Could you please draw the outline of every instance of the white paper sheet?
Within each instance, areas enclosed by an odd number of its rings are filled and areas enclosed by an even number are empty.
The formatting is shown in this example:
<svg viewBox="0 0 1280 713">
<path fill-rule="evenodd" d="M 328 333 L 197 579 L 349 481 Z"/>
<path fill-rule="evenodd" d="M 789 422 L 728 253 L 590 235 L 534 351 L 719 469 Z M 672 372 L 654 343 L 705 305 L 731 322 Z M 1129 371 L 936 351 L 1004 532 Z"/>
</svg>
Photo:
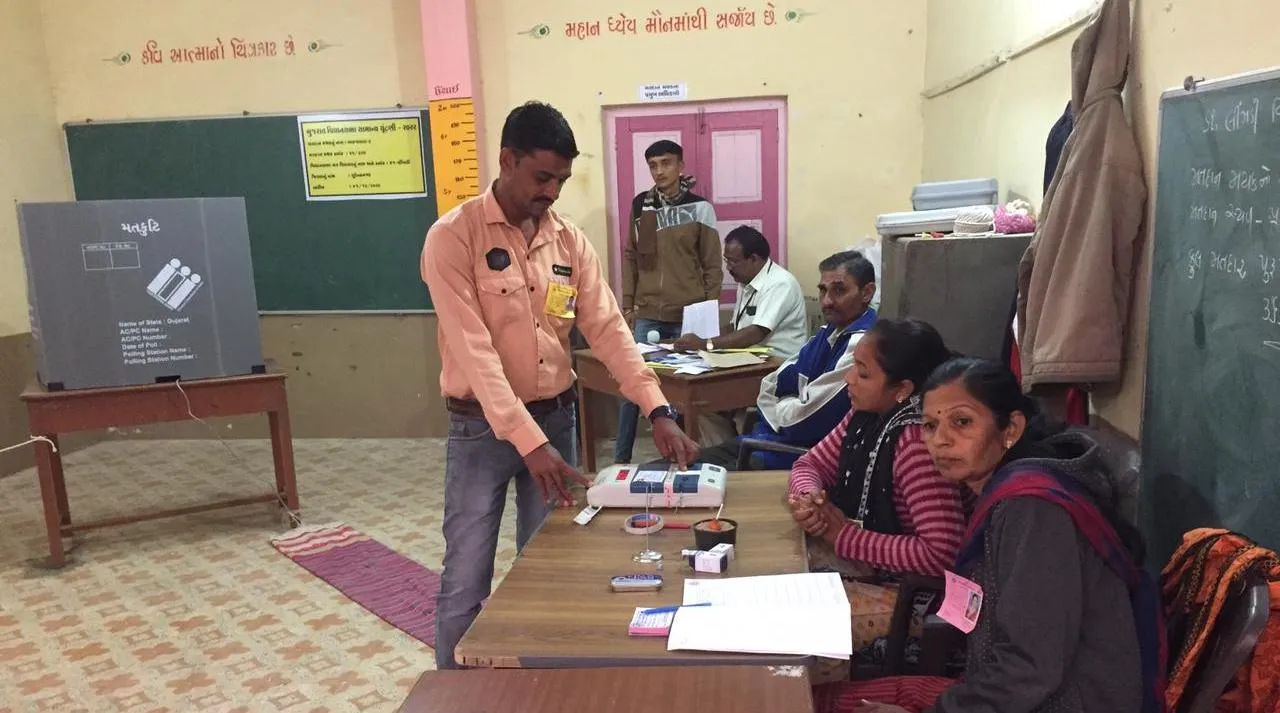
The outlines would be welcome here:
<svg viewBox="0 0 1280 713">
<path fill-rule="evenodd" d="M 656 345 L 640 342 L 636 344 L 639 354 L 643 355 L 655 352 L 662 351 L 663 347 Z"/>
<path fill-rule="evenodd" d="M 849 610 L 848 599 L 838 572 L 821 572 L 714 579 L 686 579 L 684 583 L 683 605 L 703 604 L 743 606 L 788 607 L 805 607 L 834 606 Z"/>
<path fill-rule="evenodd" d="M 719 302 L 715 300 L 709 300 L 684 306 L 681 334 L 694 334 L 704 339 L 710 339 L 720 336 L 720 319 Z"/>
<path fill-rule="evenodd" d="M 808 573 L 786 575 L 716 579 L 689 579 L 685 581 L 684 604 L 711 603 L 707 606 L 679 609 L 667 641 L 669 650 L 696 650 L 770 654 L 809 655 L 848 660 L 853 652 L 849 601 L 837 573 Z"/>
</svg>

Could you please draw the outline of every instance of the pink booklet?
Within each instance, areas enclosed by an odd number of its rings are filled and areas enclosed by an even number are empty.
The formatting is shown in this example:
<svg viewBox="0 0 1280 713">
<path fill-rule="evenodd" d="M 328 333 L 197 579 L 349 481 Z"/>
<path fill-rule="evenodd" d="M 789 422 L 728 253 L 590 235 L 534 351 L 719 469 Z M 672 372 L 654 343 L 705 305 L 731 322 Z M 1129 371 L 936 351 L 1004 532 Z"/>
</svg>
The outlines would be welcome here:
<svg viewBox="0 0 1280 713">
<path fill-rule="evenodd" d="M 675 610 L 646 614 L 647 608 L 637 607 L 628 628 L 628 634 L 634 636 L 668 636 L 676 614 Z"/>
</svg>

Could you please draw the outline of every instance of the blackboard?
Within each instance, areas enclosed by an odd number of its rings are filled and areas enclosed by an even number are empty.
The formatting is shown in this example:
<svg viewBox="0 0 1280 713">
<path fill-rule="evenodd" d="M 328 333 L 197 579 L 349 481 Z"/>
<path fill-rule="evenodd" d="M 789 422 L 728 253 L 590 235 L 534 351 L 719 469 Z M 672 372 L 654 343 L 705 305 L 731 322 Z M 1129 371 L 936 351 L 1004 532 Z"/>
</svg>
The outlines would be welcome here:
<svg viewBox="0 0 1280 713">
<path fill-rule="evenodd" d="M 1280 275 L 1276 271 L 1280 240 L 1280 71 L 1268 71 L 1166 92 L 1161 98 L 1146 394 L 1142 434 L 1143 470 L 1140 519 L 1156 567 L 1166 561 L 1188 529 L 1210 526 L 1236 530 L 1271 548 L 1280 547 Z"/>
<path fill-rule="evenodd" d="M 76 199 L 82 200 L 199 197 L 241 197 L 245 199 L 259 311 L 270 312 L 347 311 L 423 311 L 433 307 L 420 276 L 419 257 L 426 232 L 437 216 L 429 140 L 429 110 L 421 109 L 427 197 L 379 200 L 307 201 L 296 114 L 68 124 L 65 129 Z"/>
</svg>

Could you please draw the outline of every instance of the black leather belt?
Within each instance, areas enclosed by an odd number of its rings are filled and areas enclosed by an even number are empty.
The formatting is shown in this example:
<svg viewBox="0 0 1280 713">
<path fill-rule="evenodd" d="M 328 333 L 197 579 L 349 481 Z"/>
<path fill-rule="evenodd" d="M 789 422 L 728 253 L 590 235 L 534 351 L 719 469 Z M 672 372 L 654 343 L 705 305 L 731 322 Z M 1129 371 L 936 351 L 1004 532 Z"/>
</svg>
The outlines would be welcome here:
<svg viewBox="0 0 1280 713">
<path fill-rule="evenodd" d="M 577 399 L 576 389 L 571 387 L 555 397 L 525 403 L 525 407 L 532 416 L 537 417 L 545 416 L 555 411 L 569 406 L 575 403 Z M 446 409 L 453 413 L 465 416 L 479 418 L 485 418 L 481 404 L 476 401 L 451 397 L 446 397 Z"/>
</svg>

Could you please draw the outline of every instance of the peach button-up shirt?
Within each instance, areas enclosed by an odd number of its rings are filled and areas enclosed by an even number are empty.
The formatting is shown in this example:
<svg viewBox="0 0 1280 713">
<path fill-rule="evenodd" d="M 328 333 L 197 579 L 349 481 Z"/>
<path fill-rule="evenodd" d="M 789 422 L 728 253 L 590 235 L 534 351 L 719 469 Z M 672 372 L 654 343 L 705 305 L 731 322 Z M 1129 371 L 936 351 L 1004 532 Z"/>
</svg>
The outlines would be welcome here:
<svg viewBox="0 0 1280 713">
<path fill-rule="evenodd" d="M 602 277 L 599 259 L 582 231 L 548 209 L 535 236 L 528 243 L 520 229 L 508 222 L 490 188 L 483 195 L 470 199 L 436 221 L 427 234 L 421 258 L 421 273 L 431 293 L 438 321 L 438 341 L 442 357 L 441 390 L 444 396 L 478 401 L 496 436 L 511 443 L 523 457 L 549 440 L 523 404 L 557 396 L 574 385 L 568 336 L 575 322 L 595 352 L 619 382 L 621 393 L 647 413 L 667 403 L 655 374 L 642 359 L 613 294 Z M 553 282 L 576 288 L 576 320 L 546 313 L 548 285 Z"/>
</svg>

